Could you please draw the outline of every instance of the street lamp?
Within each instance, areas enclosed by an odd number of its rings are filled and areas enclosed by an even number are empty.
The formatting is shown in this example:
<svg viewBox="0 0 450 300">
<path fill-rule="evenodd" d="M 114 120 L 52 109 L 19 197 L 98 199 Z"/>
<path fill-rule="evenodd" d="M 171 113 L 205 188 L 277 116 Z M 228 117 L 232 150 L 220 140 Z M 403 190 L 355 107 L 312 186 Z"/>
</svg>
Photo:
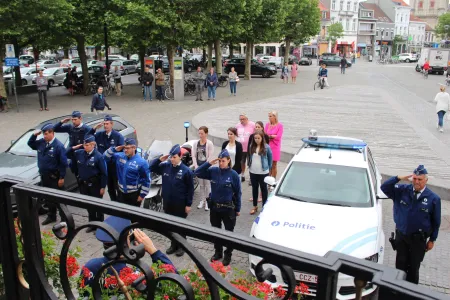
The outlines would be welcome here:
<svg viewBox="0 0 450 300">
<path fill-rule="evenodd" d="M 184 126 L 186 130 L 186 142 L 188 142 L 188 128 L 190 127 L 190 123 L 189 121 L 185 121 L 184 124 Z"/>
<path fill-rule="evenodd" d="M 448 31 L 450 28 L 450 26 L 448 25 L 444 25 L 445 33 L 446 33 L 445 38 L 445 47 L 447 48 L 446 44 L 447 46 L 447 40 L 448 36 L 447 38 L 448 32 Z"/>
<path fill-rule="evenodd" d="M 380 48 L 380 60 L 384 59 L 383 58 L 383 41 L 384 29 L 381 29 L 381 33 Z"/>
</svg>

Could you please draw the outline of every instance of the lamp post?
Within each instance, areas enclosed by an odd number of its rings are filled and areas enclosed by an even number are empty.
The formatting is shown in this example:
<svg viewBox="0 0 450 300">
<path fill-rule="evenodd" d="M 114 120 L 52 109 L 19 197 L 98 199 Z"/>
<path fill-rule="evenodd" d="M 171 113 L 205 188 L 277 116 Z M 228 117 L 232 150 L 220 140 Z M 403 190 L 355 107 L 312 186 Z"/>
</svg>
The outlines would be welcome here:
<svg viewBox="0 0 450 300">
<path fill-rule="evenodd" d="M 106 17 L 105 15 L 104 22 L 104 34 L 105 52 L 106 71 L 107 76 L 109 76 L 109 71 L 110 65 L 109 67 L 108 50 L 109 47 L 108 42 L 108 31 L 107 26 Z M 107 10 L 107 0 L 104 1 L 105 13 Z"/>
<path fill-rule="evenodd" d="M 444 25 L 445 33 L 446 33 L 445 36 L 445 46 L 447 49 L 447 41 L 448 35 L 448 31 L 450 28 L 450 26 L 448 25 Z"/>
<path fill-rule="evenodd" d="M 384 29 L 382 29 L 381 32 L 380 48 L 380 60 L 384 59 L 383 58 L 383 41 Z"/>
<path fill-rule="evenodd" d="M 184 124 L 184 125 L 186 132 L 186 142 L 188 142 L 188 130 L 190 126 L 190 122 L 189 121 L 185 121 Z"/>
</svg>

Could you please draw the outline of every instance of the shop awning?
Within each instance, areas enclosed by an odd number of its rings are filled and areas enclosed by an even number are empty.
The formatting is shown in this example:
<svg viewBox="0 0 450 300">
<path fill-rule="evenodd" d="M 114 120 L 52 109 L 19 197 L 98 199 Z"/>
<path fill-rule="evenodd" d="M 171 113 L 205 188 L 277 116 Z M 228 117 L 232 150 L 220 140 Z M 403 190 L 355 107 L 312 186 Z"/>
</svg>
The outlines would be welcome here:
<svg viewBox="0 0 450 300">
<path fill-rule="evenodd" d="M 366 43 L 359 43 L 358 42 L 357 47 L 362 47 L 360 48 L 366 47 Z"/>
</svg>

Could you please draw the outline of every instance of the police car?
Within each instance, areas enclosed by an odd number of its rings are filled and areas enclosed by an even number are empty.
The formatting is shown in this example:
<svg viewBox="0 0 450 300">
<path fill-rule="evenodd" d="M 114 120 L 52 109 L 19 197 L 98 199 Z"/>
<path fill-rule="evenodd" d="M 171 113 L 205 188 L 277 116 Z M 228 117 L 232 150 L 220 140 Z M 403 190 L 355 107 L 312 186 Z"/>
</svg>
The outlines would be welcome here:
<svg viewBox="0 0 450 300">
<path fill-rule="evenodd" d="M 273 177 L 266 177 L 265 182 L 275 187 L 262 211 L 255 220 L 249 235 L 254 238 L 308 253 L 323 256 L 331 250 L 382 264 L 384 255 L 385 238 L 382 226 L 382 207 L 380 199 L 387 197 L 380 191 L 381 177 L 368 145 L 361 140 L 342 137 L 317 136 L 317 132 L 312 130 L 309 137 L 301 140 L 305 143 L 293 158 L 277 183 Z M 339 273 L 336 299 L 355 299 L 354 277 Z M 295 269 L 295 278 L 308 286 L 310 295 L 315 297 L 318 278 L 315 274 L 310 274 Z M 274 272 L 267 282 L 274 286 L 287 286 L 278 268 L 271 266 Z M 251 271 L 255 275 L 255 267 L 261 261 L 260 257 L 249 255 Z M 376 288 L 371 282 L 363 290 L 363 296 L 373 293 Z"/>
</svg>

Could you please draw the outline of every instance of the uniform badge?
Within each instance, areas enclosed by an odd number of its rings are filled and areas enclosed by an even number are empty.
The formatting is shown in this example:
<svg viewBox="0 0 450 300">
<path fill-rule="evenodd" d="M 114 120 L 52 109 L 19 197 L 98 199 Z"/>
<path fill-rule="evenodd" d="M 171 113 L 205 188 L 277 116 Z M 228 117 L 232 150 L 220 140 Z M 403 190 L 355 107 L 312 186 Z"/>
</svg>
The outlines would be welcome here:
<svg viewBox="0 0 450 300">
<path fill-rule="evenodd" d="M 91 157 L 90 160 L 93 161 L 94 161 L 94 157 Z"/>
<path fill-rule="evenodd" d="M 428 203 L 427 202 L 427 198 L 424 198 L 422 202 L 422 204 L 427 205 Z"/>
<path fill-rule="evenodd" d="M 124 159 L 120 159 L 119 162 L 125 164 L 126 162 L 126 160 Z"/>
<path fill-rule="evenodd" d="M 114 144 L 114 140 L 112 139 L 110 143 L 113 144 Z"/>
</svg>

